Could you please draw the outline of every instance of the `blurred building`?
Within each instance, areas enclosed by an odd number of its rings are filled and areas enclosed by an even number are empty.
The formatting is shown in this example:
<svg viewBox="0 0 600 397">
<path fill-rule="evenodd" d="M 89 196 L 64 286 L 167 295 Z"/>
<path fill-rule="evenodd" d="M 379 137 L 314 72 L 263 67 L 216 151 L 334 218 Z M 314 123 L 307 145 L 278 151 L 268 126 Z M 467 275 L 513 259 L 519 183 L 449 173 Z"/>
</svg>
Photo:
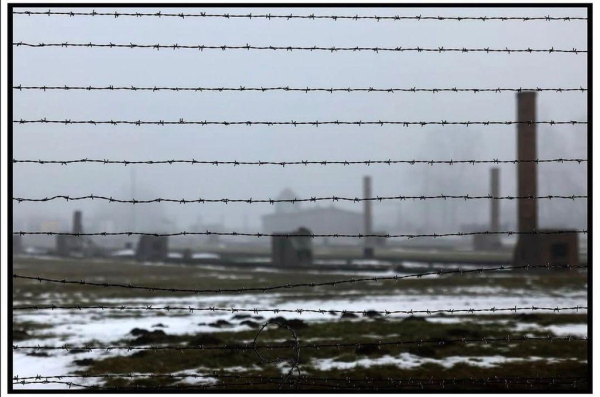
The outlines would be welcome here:
<svg viewBox="0 0 600 397">
<path fill-rule="evenodd" d="M 169 247 L 168 242 L 168 237 L 162 236 L 141 235 L 136 250 L 136 259 L 139 261 L 163 261 L 167 259 Z"/>
<path fill-rule="evenodd" d="M 266 215 L 262 217 L 263 233 L 275 233 L 284 230 L 296 230 L 301 227 L 306 227 L 316 234 L 331 234 L 335 233 L 346 234 L 356 234 L 363 233 L 363 217 L 362 213 L 345 210 L 332 206 L 328 207 L 320 207 L 309 209 L 298 209 L 292 212 L 277 212 L 273 214 Z"/>
<path fill-rule="evenodd" d="M 78 235 L 84 233 L 83 222 L 83 216 L 81 211 L 75 211 L 73 214 L 72 228 L 70 232 L 73 235 L 57 235 L 56 238 L 55 251 L 58 256 L 65 257 L 73 256 L 78 257 L 92 256 L 97 254 L 96 248 L 91 240 L 85 236 Z"/>
<path fill-rule="evenodd" d="M 514 253 L 514 261 L 516 265 L 579 265 L 579 244 L 577 230 L 566 230 L 538 229 L 538 199 L 522 199 L 517 202 L 518 226 L 518 241 Z M 537 162 L 533 161 L 538 158 L 537 153 L 537 107 L 536 92 L 526 91 L 517 94 L 517 119 L 520 123 L 517 127 L 517 154 L 520 161 L 517 167 L 517 189 L 519 197 L 536 197 L 538 193 L 538 183 Z"/>
<path fill-rule="evenodd" d="M 490 219 L 489 230 L 492 234 L 487 234 L 473 235 L 473 249 L 477 251 L 489 251 L 500 250 L 502 246 L 499 234 L 493 234 L 500 232 L 500 200 L 495 198 L 500 197 L 500 185 L 499 168 L 495 167 L 490 169 L 490 196 L 495 199 L 490 199 Z"/>
<path fill-rule="evenodd" d="M 22 253 L 23 251 L 23 240 L 22 236 L 18 235 L 13 235 L 12 238 L 12 251 L 13 255 L 17 255 Z"/>
<path fill-rule="evenodd" d="M 279 267 L 287 267 L 310 266 L 313 260 L 312 245 L 312 238 L 306 236 L 312 234 L 311 230 L 304 228 L 300 228 L 294 232 L 280 232 L 277 234 L 289 234 L 291 237 L 272 237 L 272 265 Z"/>
</svg>

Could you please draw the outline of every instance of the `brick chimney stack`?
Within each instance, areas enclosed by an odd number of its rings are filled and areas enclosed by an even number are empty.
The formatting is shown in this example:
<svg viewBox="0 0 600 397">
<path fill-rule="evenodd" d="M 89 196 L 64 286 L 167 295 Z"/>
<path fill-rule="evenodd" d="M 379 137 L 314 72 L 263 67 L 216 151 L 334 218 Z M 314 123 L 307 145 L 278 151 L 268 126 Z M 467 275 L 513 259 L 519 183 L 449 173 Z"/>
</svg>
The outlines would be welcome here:
<svg viewBox="0 0 600 397">
<path fill-rule="evenodd" d="M 517 94 L 517 121 L 525 122 L 517 125 L 517 157 L 520 161 L 537 159 L 537 131 L 536 124 L 527 124 L 526 122 L 536 121 L 536 92 L 522 92 Z M 515 265 L 539 265 L 542 240 L 538 234 L 524 234 L 519 236 L 515 252 Z M 537 164 L 533 162 L 520 162 L 517 166 L 517 195 L 522 197 L 537 196 Z M 518 231 L 526 233 L 538 230 L 537 200 L 531 199 L 518 199 L 517 203 Z"/>
<path fill-rule="evenodd" d="M 372 209 L 372 201 L 363 201 L 364 207 L 364 234 L 373 234 Z M 370 176 L 365 176 L 363 179 L 363 198 L 367 199 L 372 198 L 372 182 Z M 365 238 L 364 255 L 367 259 L 373 256 L 373 249 L 372 238 Z"/>
<path fill-rule="evenodd" d="M 499 231 L 500 204 L 500 200 L 491 200 L 490 226 L 490 231 L 495 232 Z M 499 168 L 491 168 L 490 172 L 491 176 L 490 194 L 494 197 L 500 196 Z"/>
<path fill-rule="evenodd" d="M 537 159 L 537 131 L 536 124 L 529 125 L 525 123 L 517 125 L 517 155 L 519 160 L 533 160 Z M 518 196 L 537 196 L 537 165 L 534 161 L 525 163 L 518 163 Z M 518 230 L 521 232 L 528 232 L 536 230 L 538 225 L 537 206 L 537 200 L 528 200 L 518 200 Z M 523 122 L 532 121 L 536 121 L 536 92 L 522 92 L 517 94 L 517 121 Z"/>
</svg>

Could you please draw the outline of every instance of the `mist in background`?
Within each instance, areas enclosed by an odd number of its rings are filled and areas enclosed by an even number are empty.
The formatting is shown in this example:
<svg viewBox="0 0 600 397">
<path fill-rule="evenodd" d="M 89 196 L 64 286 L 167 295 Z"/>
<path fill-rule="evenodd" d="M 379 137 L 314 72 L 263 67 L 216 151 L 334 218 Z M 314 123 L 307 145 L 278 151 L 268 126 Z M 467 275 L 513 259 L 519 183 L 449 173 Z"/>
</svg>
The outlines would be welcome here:
<svg viewBox="0 0 600 397">
<path fill-rule="evenodd" d="M 587 87 L 587 54 L 559 54 L 405 53 L 273 51 L 221 51 L 13 47 L 14 85 L 267 87 L 272 86 L 309 87 L 528 88 Z M 430 126 L 420 127 L 382 126 L 178 126 L 14 125 L 13 145 L 14 159 L 68 160 L 86 158 L 118 160 L 188 160 L 289 161 L 310 160 L 511 160 L 516 158 L 516 126 Z M 14 17 L 14 42 L 102 43 L 309 46 L 388 46 L 588 49 L 585 22 L 489 22 L 280 20 L 203 18 Z M 284 188 L 291 188 L 300 199 L 315 196 L 362 196 L 362 176 L 373 177 L 373 195 L 488 195 L 490 165 L 474 165 L 270 166 L 150 165 L 131 166 L 90 164 L 56 165 L 14 164 L 13 196 L 37 198 L 63 194 L 73 196 L 94 194 L 123 199 L 276 198 Z M 14 91 L 14 119 L 131 120 L 294 121 L 362 120 L 415 121 L 516 121 L 516 93 L 346 93 L 254 92 Z M 83 210 L 85 231 L 129 231 L 160 232 L 222 229 L 252 232 L 262 231 L 261 216 L 276 211 L 269 204 L 118 204 L 93 201 L 59 202 L 14 204 L 14 230 L 69 231 L 72 211 Z M 470 225 L 488 225 L 489 201 L 431 200 L 373 203 L 375 231 L 439 233 L 462 231 Z M 581 9 L 442 9 L 372 8 L 226 9 L 209 11 L 282 14 L 519 16 L 586 16 Z M 538 131 L 538 158 L 587 158 L 586 125 L 539 126 Z M 586 164 L 540 164 L 538 195 L 587 194 Z M 587 93 L 538 93 L 538 120 L 587 120 Z M 540 200 L 540 227 L 587 229 L 587 201 Z M 501 195 L 516 195 L 516 165 L 500 165 Z M 501 229 L 516 230 L 516 202 L 501 202 Z M 362 212 L 362 204 L 336 203 L 336 207 Z M 201 12 L 209 9 L 189 8 L 176 12 Z M 307 203 L 302 208 L 332 205 Z"/>
</svg>

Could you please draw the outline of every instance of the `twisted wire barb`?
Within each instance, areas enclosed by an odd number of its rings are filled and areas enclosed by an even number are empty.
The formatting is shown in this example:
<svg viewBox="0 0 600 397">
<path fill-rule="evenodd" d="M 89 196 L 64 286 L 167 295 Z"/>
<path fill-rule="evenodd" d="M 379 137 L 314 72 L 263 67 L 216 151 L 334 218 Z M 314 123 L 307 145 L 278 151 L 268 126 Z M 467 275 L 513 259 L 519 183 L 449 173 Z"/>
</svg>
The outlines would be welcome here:
<svg viewBox="0 0 600 397">
<path fill-rule="evenodd" d="M 35 16 L 39 15 L 54 16 L 66 16 L 73 17 L 77 16 L 122 17 L 154 17 L 199 18 L 250 19 L 279 20 L 330 20 L 334 21 L 343 20 L 365 21 L 369 20 L 378 22 L 383 21 L 477 21 L 483 22 L 490 21 L 521 21 L 525 22 L 532 21 L 561 21 L 565 22 L 576 21 L 587 21 L 588 17 L 561 16 L 557 17 L 548 15 L 544 16 L 434 16 L 413 15 L 411 16 L 391 15 L 316 15 L 313 13 L 305 15 L 287 14 L 275 14 L 267 13 L 261 14 L 209 13 L 205 12 L 193 13 L 167 13 L 160 11 L 154 13 L 134 12 L 97 12 L 94 10 L 90 12 L 76 11 L 13 11 L 13 15 L 20 15 Z"/>
<path fill-rule="evenodd" d="M 190 232 L 186 231 L 167 233 L 136 232 L 132 231 L 120 232 L 106 232 L 84 233 L 60 232 L 28 231 L 19 231 L 13 232 L 13 235 L 26 236 L 24 235 L 69 236 L 81 237 L 86 236 L 145 236 L 164 237 L 187 236 L 220 236 L 263 237 L 285 238 L 296 237 L 319 238 L 402 238 L 410 239 L 423 238 L 462 237 L 477 235 L 504 235 L 508 236 L 519 235 L 547 235 L 570 234 L 587 234 L 587 230 L 535 230 L 533 231 L 490 231 L 468 232 L 440 233 L 418 234 L 392 234 L 388 233 L 382 234 L 352 234 L 334 233 L 326 234 L 304 233 L 257 233 L 235 232 L 216 232 L 212 231 L 198 232 Z"/>
<path fill-rule="evenodd" d="M 357 46 L 353 47 L 319 46 L 260 46 L 247 44 L 245 45 L 202 45 L 158 44 L 137 44 L 131 43 L 127 44 L 103 43 L 71 43 L 67 42 L 59 43 L 30 43 L 21 41 L 12 43 L 16 47 L 23 47 L 36 48 L 49 47 L 70 48 L 74 47 L 81 48 L 115 48 L 138 49 L 153 49 L 157 50 L 164 49 L 181 50 L 186 49 L 203 51 L 206 50 L 219 50 L 224 51 L 228 50 L 291 51 L 321 51 L 334 53 L 339 52 L 362 52 L 366 51 L 375 53 L 384 52 L 444 53 L 504 53 L 508 54 L 515 53 L 546 53 L 550 54 L 555 53 L 586 54 L 588 50 L 568 49 L 556 49 L 553 47 L 546 49 L 541 49 L 523 48 L 519 49 L 499 48 L 491 48 L 487 47 L 481 48 L 451 48 L 439 47 L 435 48 L 421 47 L 363 47 Z"/>
<path fill-rule="evenodd" d="M 540 200 L 565 199 L 573 201 L 577 199 L 587 199 L 588 195 L 556 195 L 534 196 L 530 195 L 524 196 L 493 196 L 490 194 L 482 196 L 460 195 L 445 195 L 395 196 L 380 196 L 367 198 L 334 196 L 286 199 L 234 199 L 230 198 L 212 199 L 206 199 L 202 198 L 196 199 L 181 199 L 159 198 L 143 200 L 131 199 L 116 199 L 112 197 L 95 195 L 79 196 L 58 195 L 44 198 L 31 198 L 13 197 L 13 201 L 20 203 L 25 202 L 47 202 L 60 200 L 69 201 L 98 200 L 113 203 L 138 204 L 161 203 L 196 204 L 215 203 L 226 203 L 266 204 L 284 203 L 297 204 L 295 203 L 328 201 L 335 202 L 351 202 L 355 203 L 368 201 L 379 202 L 401 200 L 399 201 L 412 200 L 414 201 L 458 199 L 466 201 L 477 200 Z"/>
<path fill-rule="evenodd" d="M 120 283 L 90 282 L 83 280 L 75 280 L 57 279 L 35 276 L 28 276 L 13 274 L 13 278 L 63 284 L 69 284 L 84 285 L 96 287 L 110 287 L 145 290 L 150 291 L 180 292 L 197 294 L 202 293 L 231 293 L 254 292 L 264 292 L 283 289 L 288 289 L 306 287 L 313 287 L 332 286 L 368 282 L 396 281 L 405 279 L 414 278 L 419 279 L 424 277 L 448 275 L 453 274 L 468 274 L 477 273 L 481 274 L 491 272 L 517 270 L 546 269 L 550 270 L 555 269 L 570 270 L 575 269 L 587 269 L 587 265 L 548 265 L 541 265 L 499 266 L 495 267 L 471 269 L 451 269 L 425 272 L 405 275 L 400 275 L 376 277 L 368 277 L 343 279 L 325 282 L 313 282 L 289 283 L 281 285 L 258 287 L 254 287 L 207 289 L 178 288 L 156 287 Z M 239 309 L 228 309 L 228 310 L 239 311 Z"/>
<path fill-rule="evenodd" d="M 92 351 L 96 350 L 109 351 L 141 351 L 167 351 L 172 350 L 183 351 L 214 350 L 245 351 L 259 349 L 277 350 L 281 349 L 302 348 L 300 349 L 349 348 L 394 346 L 436 344 L 441 345 L 455 343 L 504 343 L 537 341 L 554 342 L 588 342 L 588 337 L 566 336 L 529 336 L 513 337 L 509 335 L 505 337 L 483 338 L 433 339 L 426 339 L 371 342 L 367 341 L 336 343 L 332 342 L 326 343 L 286 344 L 272 344 L 258 345 L 251 343 L 232 345 L 208 346 L 204 345 L 184 346 L 161 345 L 151 346 L 101 346 L 87 345 L 71 346 L 67 344 L 60 346 L 38 345 L 25 346 L 13 345 L 13 350 L 37 350 Z"/>
<path fill-rule="evenodd" d="M 153 92 L 168 91 L 183 92 L 187 91 L 200 92 L 266 92 L 273 91 L 296 92 L 322 92 L 331 93 L 344 92 L 349 93 L 353 92 L 402 93 L 445 93 L 450 92 L 459 93 L 463 92 L 470 93 L 499 93 L 533 91 L 538 92 L 553 92 L 557 93 L 570 92 L 579 92 L 583 93 L 589 90 L 581 86 L 578 88 L 542 88 L 538 87 L 534 88 L 459 88 L 455 87 L 445 88 L 426 88 L 408 87 L 400 88 L 389 88 L 357 87 L 353 88 L 333 87 L 328 88 L 306 87 L 305 88 L 284 86 L 278 87 L 202 87 L 136 86 L 132 85 L 126 86 L 116 86 L 112 85 L 104 86 L 67 86 L 69 85 L 59 86 L 46 85 L 40 86 L 24 86 L 20 84 L 18 86 L 14 86 L 12 90 L 38 90 L 45 91 L 49 90 L 76 91 L 148 91 Z"/>
<path fill-rule="evenodd" d="M 556 121 L 552 120 L 546 121 L 535 121 L 531 120 L 521 121 L 448 121 L 444 120 L 438 121 L 384 121 L 380 120 L 376 121 L 342 121 L 338 120 L 328 121 L 297 121 L 293 120 L 289 121 L 229 121 L 185 120 L 181 118 L 178 120 L 159 120 L 155 121 L 147 120 L 73 120 L 69 119 L 59 120 L 48 120 L 47 118 L 27 120 L 25 119 L 13 120 L 13 124 L 55 124 L 74 125 L 85 124 L 97 126 L 98 125 L 134 125 L 138 126 L 147 125 L 157 125 L 161 126 L 170 125 L 189 125 L 210 126 L 214 125 L 231 126 L 241 125 L 242 126 L 273 126 L 288 125 L 296 127 L 299 126 L 311 126 L 318 127 L 322 125 L 343 125 L 366 126 L 373 125 L 382 127 L 385 125 L 399 125 L 405 127 L 417 126 L 438 125 L 444 126 L 449 125 L 462 125 L 467 127 L 472 125 L 481 126 L 503 125 L 507 126 L 516 125 L 570 125 L 587 124 L 587 121 Z"/>
<path fill-rule="evenodd" d="M 341 165 L 345 166 L 352 165 L 387 165 L 398 164 L 415 165 L 419 164 L 426 165 L 444 165 L 467 164 L 473 165 L 478 164 L 508 164 L 531 163 L 541 164 L 546 163 L 587 163 L 588 159 L 578 158 L 537 159 L 525 160 L 516 159 L 512 160 L 501 160 L 497 159 L 487 160 L 414 160 L 378 160 L 340 161 L 323 160 L 313 161 L 304 160 L 300 161 L 231 161 L 191 160 L 176 159 L 166 160 L 124 160 L 92 159 L 84 158 L 86 159 L 62 160 L 42 160 L 24 159 L 26 160 L 13 159 L 13 164 L 22 163 L 28 163 L 44 165 L 49 164 L 53 164 L 66 165 L 78 163 L 116 164 L 129 165 L 157 165 L 161 164 L 168 165 L 178 164 L 205 165 L 210 165 L 217 166 L 222 165 L 245 166 L 269 166 L 273 165 L 282 167 L 289 166 L 302 165 L 306 166 L 311 165 Z"/>
<path fill-rule="evenodd" d="M 14 306 L 13 311 L 77 310 L 115 310 L 119 311 L 132 310 L 159 311 L 186 311 L 193 313 L 197 311 L 218 312 L 239 313 L 252 313 L 256 314 L 265 313 L 294 313 L 300 315 L 304 313 L 314 313 L 326 315 L 351 314 L 366 316 L 381 315 L 387 316 L 400 314 L 411 315 L 422 314 L 426 315 L 451 314 L 496 313 L 511 312 L 515 313 L 525 311 L 545 311 L 558 313 L 562 311 L 572 311 L 587 310 L 587 306 L 559 307 L 538 307 L 534 306 L 524 307 L 488 308 L 476 309 L 472 308 L 460 309 L 449 309 L 401 310 L 338 310 L 316 309 L 284 309 L 262 308 L 228 308 L 208 307 L 176 306 L 153 307 L 152 305 L 140 306 L 129 306 L 125 305 L 115 306 L 94 305 L 92 306 L 81 305 L 61 306 L 50 305 L 46 306 L 30 305 L 26 306 Z"/>
</svg>

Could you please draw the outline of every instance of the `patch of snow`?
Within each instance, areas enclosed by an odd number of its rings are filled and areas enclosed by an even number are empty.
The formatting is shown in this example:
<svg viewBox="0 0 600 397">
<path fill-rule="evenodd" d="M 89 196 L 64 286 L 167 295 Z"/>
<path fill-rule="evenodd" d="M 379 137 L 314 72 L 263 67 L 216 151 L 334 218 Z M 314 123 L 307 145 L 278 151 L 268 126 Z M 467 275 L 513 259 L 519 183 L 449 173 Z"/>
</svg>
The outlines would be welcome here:
<svg viewBox="0 0 600 397">
<path fill-rule="evenodd" d="M 134 257 L 136 254 L 135 250 L 131 249 L 122 249 L 112 253 L 112 256 L 117 257 Z"/>
<path fill-rule="evenodd" d="M 388 355 L 374 359 L 366 358 L 356 360 L 352 362 L 344 362 L 333 359 L 316 359 L 311 362 L 312 366 L 321 371 L 325 371 L 333 369 L 350 369 L 358 367 L 368 368 L 374 366 L 393 365 L 401 369 L 412 369 L 417 368 L 425 364 L 435 364 L 440 365 L 446 368 L 451 368 L 458 364 L 465 364 L 485 368 L 492 368 L 502 364 L 518 362 L 526 362 L 546 360 L 556 362 L 562 360 L 558 359 L 549 359 L 538 357 L 518 358 L 499 356 L 483 356 L 479 357 L 459 356 L 453 356 L 440 359 L 425 358 L 408 353 L 402 353 L 396 357 Z"/>
<path fill-rule="evenodd" d="M 585 337 L 589 334 L 587 332 L 588 328 L 588 324 L 562 324 L 560 325 L 556 325 L 546 326 L 545 329 L 547 329 L 553 333 L 558 336 L 578 336 Z"/>
<path fill-rule="evenodd" d="M 192 259 L 219 259 L 220 257 L 220 255 L 212 253 L 195 253 L 191 255 Z"/>
<path fill-rule="evenodd" d="M 545 326 L 540 325 L 536 323 L 517 323 L 514 328 L 516 332 L 537 331 L 548 331 L 552 333 L 557 336 L 577 336 L 586 337 L 588 328 L 587 324 L 565 324 Z"/>
</svg>

